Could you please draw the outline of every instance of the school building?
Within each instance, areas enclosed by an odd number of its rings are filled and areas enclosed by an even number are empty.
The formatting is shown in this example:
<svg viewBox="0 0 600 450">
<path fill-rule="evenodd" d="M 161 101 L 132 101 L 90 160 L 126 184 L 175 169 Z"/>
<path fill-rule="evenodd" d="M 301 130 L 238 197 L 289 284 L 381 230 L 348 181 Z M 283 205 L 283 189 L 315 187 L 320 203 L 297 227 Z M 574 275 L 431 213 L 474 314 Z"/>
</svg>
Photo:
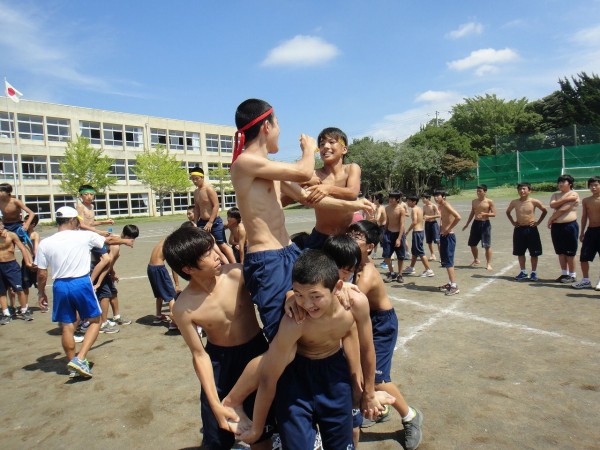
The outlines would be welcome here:
<svg viewBox="0 0 600 450">
<path fill-rule="evenodd" d="M 162 145 L 168 148 L 186 170 L 197 165 L 204 169 L 207 181 L 211 182 L 209 172 L 220 167 L 229 168 L 233 150 L 234 127 L 181 120 L 162 118 L 64 105 L 22 100 L 18 103 L 3 99 L 0 103 L 0 182 L 13 184 L 13 194 L 39 215 L 40 220 L 54 220 L 54 210 L 63 205 L 74 206 L 75 198 L 62 192 L 59 185 L 62 175 L 59 165 L 64 156 L 67 142 L 78 135 L 86 137 L 93 147 L 102 149 L 105 155 L 115 160 L 109 176 L 115 177 L 117 181 L 106 193 L 98 194 L 95 203 L 96 215 L 112 217 L 160 214 L 157 208 L 157 199 L 150 190 L 139 182 L 132 170 L 136 161 L 136 156 L 146 148 Z M 163 213 L 170 214 L 184 212 L 193 201 L 191 181 L 188 192 L 174 193 L 163 199 Z M 235 205 L 235 194 L 231 191 L 220 193 L 221 208 L 225 209 Z"/>
</svg>

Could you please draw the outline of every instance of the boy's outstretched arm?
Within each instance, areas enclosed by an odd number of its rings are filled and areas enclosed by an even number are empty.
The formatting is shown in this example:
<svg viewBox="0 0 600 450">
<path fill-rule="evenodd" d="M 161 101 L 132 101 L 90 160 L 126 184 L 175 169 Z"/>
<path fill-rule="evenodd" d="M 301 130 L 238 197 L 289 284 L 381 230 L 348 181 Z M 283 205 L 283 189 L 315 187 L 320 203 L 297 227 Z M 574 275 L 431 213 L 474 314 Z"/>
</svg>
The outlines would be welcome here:
<svg viewBox="0 0 600 450">
<path fill-rule="evenodd" d="M 30 252 L 30 249 L 26 247 L 25 246 L 20 240 L 18 236 L 14 233 L 10 232 L 11 237 L 13 241 L 17 247 L 21 252 L 22 253 L 24 262 L 27 268 L 31 268 L 33 264 L 33 258 Z"/>
<path fill-rule="evenodd" d="M 347 200 L 355 200 L 358 196 L 360 191 L 361 171 L 360 166 L 354 163 L 348 165 L 348 178 L 345 186 L 343 187 L 327 184 L 319 184 L 305 188 L 309 194 L 306 200 L 311 203 L 317 203 L 327 196 Z"/>
<path fill-rule="evenodd" d="M 281 192 L 283 196 L 289 197 L 298 202 L 306 206 L 326 210 L 333 212 L 339 211 L 342 212 L 363 210 L 372 214 L 374 211 L 374 205 L 366 199 L 348 200 L 343 200 L 330 197 L 326 197 L 316 204 L 310 203 L 307 201 L 308 193 L 297 184 L 288 182 L 281 182 Z"/>
</svg>

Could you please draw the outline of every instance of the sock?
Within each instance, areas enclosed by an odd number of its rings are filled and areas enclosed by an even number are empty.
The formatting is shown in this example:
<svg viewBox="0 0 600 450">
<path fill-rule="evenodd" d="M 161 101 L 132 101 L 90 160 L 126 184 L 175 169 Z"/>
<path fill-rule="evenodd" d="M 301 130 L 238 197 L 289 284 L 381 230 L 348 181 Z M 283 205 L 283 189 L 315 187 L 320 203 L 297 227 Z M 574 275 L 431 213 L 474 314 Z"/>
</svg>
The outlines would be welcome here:
<svg viewBox="0 0 600 450">
<path fill-rule="evenodd" d="M 10 316 L 10 311 L 7 307 L 6 309 L 3 309 L 3 315 L 6 316 Z"/>
<path fill-rule="evenodd" d="M 564 276 L 568 275 L 568 270 L 561 270 L 561 274 Z"/>
<path fill-rule="evenodd" d="M 406 422 L 410 421 L 416 416 L 416 412 L 413 408 L 409 407 L 409 411 L 405 417 L 402 417 L 402 422 Z"/>
<path fill-rule="evenodd" d="M 453 282 L 450 282 L 451 287 L 453 288 L 457 287 L 457 283 Z"/>
<path fill-rule="evenodd" d="M 585 277 L 580 281 L 585 282 L 590 282 L 590 279 L 587 277 Z"/>
<path fill-rule="evenodd" d="M 121 315 L 120 317 L 120 313 L 119 315 L 114 315 L 113 320 L 114 321 L 120 319 Z"/>
<path fill-rule="evenodd" d="M 520 269 L 521 273 L 522 273 L 526 275 L 527 274 L 527 270 L 524 268 L 522 268 Z"/>
<path fill-rule="evenodd" d="M 531 275 L 537 275 L 537 270 L 532 270 L 531 273 Z"/>
<path fill-rule="evenodd" d="M 569 273 L 569 276 L 573 278 L 576 278 L 576 272 L 573 272 Z"/>
<path fill-rule="evenodd" d="M 26 307 L 21 307 L 20 310 L 23 315 L 28 309 L 28 305 L 24 306 Z"/>
</svg>

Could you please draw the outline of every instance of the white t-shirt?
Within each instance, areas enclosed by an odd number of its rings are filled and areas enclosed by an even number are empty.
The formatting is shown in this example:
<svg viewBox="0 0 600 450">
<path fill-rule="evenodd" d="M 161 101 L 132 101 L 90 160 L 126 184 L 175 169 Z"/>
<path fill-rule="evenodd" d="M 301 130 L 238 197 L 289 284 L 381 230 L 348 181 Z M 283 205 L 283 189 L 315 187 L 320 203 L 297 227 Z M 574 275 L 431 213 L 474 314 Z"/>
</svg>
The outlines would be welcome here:
<svg viewBox="0 0 600 450">
<path fill-rule="evenodd" d="M 53 280 L 61 278 L 74 278 L 83 276 L 90 273 L 91 256 L 90 252 L 93 247 L 101 248 L 104 244 L 105 238 L 94 232 L 83 230 L 64 230 L 57 233 L 42 240 L 38 247 L 35 260 L 37 266 L 41 269 L 51 269 Z"/>
</svg>

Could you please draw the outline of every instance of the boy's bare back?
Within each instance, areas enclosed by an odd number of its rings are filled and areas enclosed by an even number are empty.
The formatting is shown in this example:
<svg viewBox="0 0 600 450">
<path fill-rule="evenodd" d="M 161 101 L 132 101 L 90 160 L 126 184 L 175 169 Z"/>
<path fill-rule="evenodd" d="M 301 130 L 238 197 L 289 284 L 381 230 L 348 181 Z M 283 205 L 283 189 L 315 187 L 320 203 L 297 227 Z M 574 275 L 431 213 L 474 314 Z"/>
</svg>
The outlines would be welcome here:
<svg viewBox="0 0 600 450">
<path fill-rule="evenodd" d="M 368 300 L 370 310 L 377 311 L 388 310 L 393 307 L 386 291 L 385 285 L 381 276 L 370 258 L 368 260 L 360 269 L 357 275 L 356 285 L 366 296 Z"/>
</svg>

